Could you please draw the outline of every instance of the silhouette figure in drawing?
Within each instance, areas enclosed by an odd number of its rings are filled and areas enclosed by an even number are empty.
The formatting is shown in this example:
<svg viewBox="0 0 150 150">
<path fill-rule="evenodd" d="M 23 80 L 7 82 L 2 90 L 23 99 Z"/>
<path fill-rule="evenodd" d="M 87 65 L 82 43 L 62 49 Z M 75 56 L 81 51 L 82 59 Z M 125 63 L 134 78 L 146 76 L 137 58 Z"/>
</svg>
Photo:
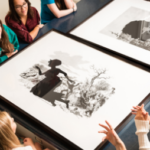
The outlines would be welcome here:
<svg viewBox="0 0 150 150">
<path fill-rule="evenodd" d="M 73 81 L 66 75 L 68 74 L 64 72 L 60 69 L 59 69 L 55 67 L 61 65 L 61 61 L 57 59 L 53 59 L 55 60 L 50 60 L 48 65 L 52 68 L 47 71 L 43 73 L 42 73 L 40 68 L 37 65 L 36 68 L 37 69 L 39 73 L 39 77 L 41 75 L 45 75 L 45 78 L 42 80 L 32 88 L 30 92 L 31 92 L 35 95 L 41 97 L 46 100 L 52 103 L 53 106 L 56 106 L 55 101 L 55 100 L 65 103 L 67 108 L 69 107 L 68 102 L 69 104 L 69 100 L 63 100 L 62 98 L 63 94 L 61 93 L 54 92 L 55 89 L 59 86 L 60 86 L 61 82 L 60 78 L 57 76 L 60 72 L 61 73 L 66 77 L 68 81 L 73 83 L 75 81 Z"/>
</svg>

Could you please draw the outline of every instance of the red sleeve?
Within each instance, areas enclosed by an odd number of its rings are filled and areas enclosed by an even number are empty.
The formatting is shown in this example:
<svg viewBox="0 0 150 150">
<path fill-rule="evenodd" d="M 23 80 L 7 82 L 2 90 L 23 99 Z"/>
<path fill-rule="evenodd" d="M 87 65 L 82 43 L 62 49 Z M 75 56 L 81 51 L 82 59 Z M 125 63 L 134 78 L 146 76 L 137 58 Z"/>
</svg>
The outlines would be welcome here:
<svg viewBox="0 0 150 150">
<path fill-rule="evenodd" d="M 31 36 L 28 31 L 23 29 L 18 23 L 14 21 L 8 16 L 6 16 L 5 19 L 5 21 L 8 27 L 10 28 L 16 33 L 19 40 L 24 41 L 28 43 L 31 43 L 33 40 Z"/>
</svg>

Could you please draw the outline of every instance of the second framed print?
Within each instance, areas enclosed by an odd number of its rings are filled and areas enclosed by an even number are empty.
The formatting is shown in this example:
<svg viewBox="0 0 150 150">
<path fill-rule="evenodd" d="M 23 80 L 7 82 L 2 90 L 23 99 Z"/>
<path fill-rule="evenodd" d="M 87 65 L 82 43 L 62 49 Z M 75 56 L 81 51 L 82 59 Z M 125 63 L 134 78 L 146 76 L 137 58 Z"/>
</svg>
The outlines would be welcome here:
<svg viewBox="0 0 150 150">
<path fill-rule="evenodd" d="M 140 0 L 115 0 L 109 5 L 104 9 L 100 11 L 88 20 L 78 27 L 72 30 L 70 33 L 76 36 L 91 42 L 108 49 L 116 52 L 123 55 L 131 58 L 137 61 L 147 65 L 150 66 L 150 12 L 149 10 L 150 4 L 148 1 Z"/>
<path fill-rule="evenodd" d="M 51 31 L 19 53 L 0 67 L 0 93 L 2 100 L 16 106 L 25 112 L 28 117 L 30 115 L 37 120 L 37 124 L 40 122 L 49 129 L 52 129 L 55 134 L 65 138 L 67 142 L 74 143 L 78 149 L 91 150 L 95 149 L 101 142 L 103 135 L 97 133 L 101 129 L 98 124 L 100 123 L 104 124 L 107 119 L 115 129 L 129 113 L 132 106 L 137 105 L 150 93 L 150 74 L 148 71 L 133 65 L 115 57 L 111 56 L 77 41 L 69 37 L 55 31 Z"/>
</svg>

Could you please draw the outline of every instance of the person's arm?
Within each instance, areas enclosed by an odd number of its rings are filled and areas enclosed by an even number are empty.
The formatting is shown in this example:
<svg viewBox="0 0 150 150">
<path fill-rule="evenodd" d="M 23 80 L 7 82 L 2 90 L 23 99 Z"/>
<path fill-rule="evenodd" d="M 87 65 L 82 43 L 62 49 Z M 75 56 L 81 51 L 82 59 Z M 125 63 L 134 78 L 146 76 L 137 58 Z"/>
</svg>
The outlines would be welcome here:
<svg viewBox="0 0 150 150">
<path fill-rule="evenodd" d="M 66 6 L 67 9 L 74 8 L 76 4 L 72 1 L 74 0 L 64 0 L 64 2 Z"/>
<path fill-rule="evenodd" d="M 59 73 L 65 74 L 64 75 L 67 79 L 69 81 L 73 83 L 74 81 L 70 79 L 67 75 L 67 73 L 59 69 Z"/>
<path fill-rule="evenodd" d="M 33 10 L 36 17 L 37 22 L 37 26 L 30 32 L 30 34 L 33 40 L 34 40 L 37 35 L 39 31 L 44 25 L 43 24 L 39 24 L 40 22 L 40 17 L 38 12 L 37 9 L 36 10 L 33 6 Z"/>
<path fill-rule="evenodd" d="M 46 73 L 42 73 L 41 69 L 37 66 L 34 67 L 38 70 L 39 74 L 40 75 L 42 75 Z"/>
<path fill-rule="evenodd" d="M 5 21 L 8 27 L 12 29 L 16 34 L 19 40 L 20 38 L 20 40 L 28 43 L 32 43 L 38 33 L 39 29 L 43 27 L 45 25 L 38 25 L 30 32 L 29 32 L 26 30 L 22 29 L 22 28 L 18 23 L 11 20 L 10 20 L 9 16 L 6 16 Z"/>
<path fill-rule="evenodd" d="M 149 132 L 149 121 L 141 120 L 139 120 L 135 119 L 135 123 L 137 131 L 136 132 L 137 137 L 138 135 L 139 146 L 139 150 L 143 150 L 142 149 L 146 150 L 150 150 L 150 143 L 148 139 L 147 133 Z"/>
<path fill-rule="evenodd" d="M 135 124 L 137 129 L 136 133 L 138 137 L 139 144 L 139 148 L 140 150 L 144 149 L 145 150 L 150 150 L 150 143 L 148 139 L 147 133 L 149 132 L 149 116 L 148 112 L 146 112 L 144 108 L 144 104 L 141 106 L 136 107 L 138 108 L 136 112 L 135 120 Z"/>
<path fill-rule="evenodd" d="M 33 41 L 36 37 L 39 31 L 44 25 L 42 24 L 37 25 L 30 33 L 29 31 L 29 33 L 32 38 Z"/>
<path fill-rule="evenodd" d="M 5 55 L 0 56 L 0 63 L 2 63 L 10 57 L 17 53 L 18 51 L 17 49 L 16 51 L 9 53 L 5 53 Z"/>
<path fill-rule="evenodd" d="M 63 10 L 59 10 L 55 3 L 51 4 L 47 4 L 47 5 L 50 10 L 55 16 L 56 18 L 60 18 L 67 15 L 72 13 L 73 12 L 77 10 L 77 8 L 75 7 L 69 9 Z"/>
<path fill-rule="evenodd" d="M 1 56 L 0 57 L 0 63 L 2 63 L 6 60 L 8 59 L 7 55 L 3 55 Z"/>
<path fill-rule="evenodd" d="M 108 121 L 105 121 L 108 126 L 102 125 L 104 124 L 98 124 L 105 129 L 107 130 L 103 130 L 99 131 L 99 133 L 103 133 L 107 135 L 104 137 L 103 137 L 102 141 L 107 140 L 113 145 L 115 146 L 116 150 L 126 150 L 126 148 L 124 144 L 117 134 L 113 128 L 109 123 Z"/>
</svg>

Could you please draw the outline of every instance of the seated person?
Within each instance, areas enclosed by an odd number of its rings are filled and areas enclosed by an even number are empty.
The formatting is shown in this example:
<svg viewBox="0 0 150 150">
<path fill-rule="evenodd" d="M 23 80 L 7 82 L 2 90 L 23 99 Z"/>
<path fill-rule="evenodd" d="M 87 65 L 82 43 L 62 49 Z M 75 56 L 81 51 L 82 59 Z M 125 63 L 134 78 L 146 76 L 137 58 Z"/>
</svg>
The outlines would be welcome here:
<svg viewBox="0 0 150 150">
<path fill-rule="evenodd" d="M 4 62 L 7 59 L 18 52 L 19 44 L 17 37 L 17 36 L 10 28 L 5 25 L 3 25 L 1 19 L 0 21 L 0 63 Z"/>
<path fill-rule="evenodd" d="M 13 118 L 11 118 L 11 117 L 8 113 L 3 111 L 4 112 L 0 111 L 0 140 L 1 138 L 0 143 L 0 148 L 2 148 L 2 150 L 42 150 L 42 149 L 39 143 L 33 143 L 32 139 L 28 138 L 25 138 L 24 141 L 24 145 L 21 145 L 18 138 L 17 137 L 15 133 L 16 131 L 16 127 L 17 129 L 16 123 L 15 123 Z M 43 150 L 50 150 L 47 148 L 45 149 Z"/>
<path fill-rule="evenodd" d="M 77 10 L 77 6 L 76 5 L 73 1 L 74 0 L 41 0 L 41 23 L 44 24 L 48 23 L 49 22 L 53 19 L 56 18 L 60 18 L 69 14 L 71 14 L 71 13 L 76 11 Z"/>
<path fill-rule="evenodd" d="M 38 11 L 33 7 L 31 7 L 31 2 L 30 4 L 29 0 L 9 0 L 9 12 L 5 18 L 5 21 L 8 27 L 9 27 L 17 34 L 19 41 L 23 41 L 29 43 L 30 43 L 34 40 L 37 35 L 39 31 L 44 25 L 40 24 L 40 19 Z"/>
</svg>

